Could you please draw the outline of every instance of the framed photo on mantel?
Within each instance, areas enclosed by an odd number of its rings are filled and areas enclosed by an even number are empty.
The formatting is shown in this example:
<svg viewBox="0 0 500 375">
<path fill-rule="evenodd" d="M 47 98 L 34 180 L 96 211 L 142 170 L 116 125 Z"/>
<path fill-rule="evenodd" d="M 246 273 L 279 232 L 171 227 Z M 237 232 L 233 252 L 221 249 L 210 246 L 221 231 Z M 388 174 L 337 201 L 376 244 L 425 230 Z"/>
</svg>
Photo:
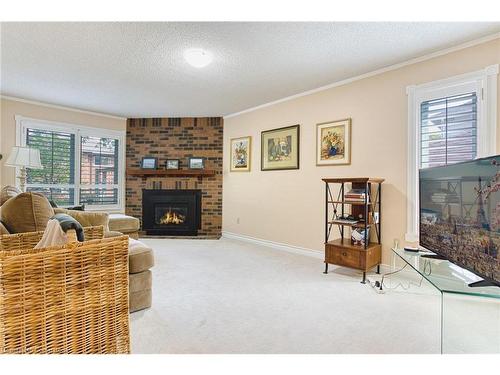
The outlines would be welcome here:
<svg viewBox="0 0 500 375">
<path fill-rule="evenodd" d="M 346 165 L 351 163 L 351 118 L 317 124 L 316 157 L 316 166 L 333 165 Z"/>
<path fill-rule="evenodd" d="M 291 126 L 264 131 L 261 134 L 261 171 L 276 170 L 280 170 L 299 169 L 299 162 L 300 124 Z"/>
<path fill-rule="evenodd" d="M 169 170 L 173 170 L 172 169 L 176 170 L 180 169 L 180 160 L 178 159 L 167 159 L 165 164 L 165 168 Z"/>
<path fill-rule="evenodd" d="M 203 157 L 189 157 L 188 160 L 188 165 L 189 169 L 200 169 L 200 170 L 205 168 L 205 158 Z"/>
<path fill-rule="evenodd" d="M 143 157 L 141 161 L 141 168 L 144 169 L 157 169 L 158 163 L 158 159 L 155 157 Z"/>
</svg>

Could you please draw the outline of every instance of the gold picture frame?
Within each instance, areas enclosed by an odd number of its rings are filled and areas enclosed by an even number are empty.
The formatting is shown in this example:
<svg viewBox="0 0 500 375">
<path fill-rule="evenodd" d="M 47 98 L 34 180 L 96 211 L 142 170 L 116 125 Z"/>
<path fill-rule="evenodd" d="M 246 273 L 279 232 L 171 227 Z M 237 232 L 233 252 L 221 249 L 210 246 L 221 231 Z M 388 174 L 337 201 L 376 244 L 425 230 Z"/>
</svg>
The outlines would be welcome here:
<svg viewBox="0 0 500 375">
<path fill-rule="evenodd" d="M 243 137 L 235 138 L 230 139 L 230 172 L 249 172 L 251 169 L 251 148 L 252 144 L 251 140 L 252 136 L 247 136 Z"/>
<path fill-rule="evenodd" d="M 347 118 L 345 119 L 321 123 L 317 124 L 316 141 L 316 166 L 347 165 L 351 164 L 351 118 Z"/>
<path fill-rule="evenodd" d="M 261 171 L 276 170 L 284 170 L 299 169 L 300 147 L 300 124 L 290 126 L 264 131 L 261 132 Z"/>
</svg>

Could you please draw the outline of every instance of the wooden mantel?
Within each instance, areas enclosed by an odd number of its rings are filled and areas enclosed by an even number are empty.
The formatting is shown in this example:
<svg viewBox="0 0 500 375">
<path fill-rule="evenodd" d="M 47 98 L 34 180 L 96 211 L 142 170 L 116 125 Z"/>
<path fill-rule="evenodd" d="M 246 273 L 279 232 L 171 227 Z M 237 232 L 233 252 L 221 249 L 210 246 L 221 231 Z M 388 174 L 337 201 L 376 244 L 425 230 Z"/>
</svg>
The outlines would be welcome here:
<svg viewBox="0 0 500 375">
<path fill-rule="evenodd" d="M 196 169 L 181 169 L 177 170 L 171 169 L 155 169 L 157 170 L 149 169 L 143 169 L 137 168 L 135 169 L 127 169 L 125 173 L 129 176 L 144 177 L 142 178 L 151 177 L 170 177 L 168 176 L 177 177 L 199 177 L 197 178 L 216 176 L 216 170 Z"/>
</svg>

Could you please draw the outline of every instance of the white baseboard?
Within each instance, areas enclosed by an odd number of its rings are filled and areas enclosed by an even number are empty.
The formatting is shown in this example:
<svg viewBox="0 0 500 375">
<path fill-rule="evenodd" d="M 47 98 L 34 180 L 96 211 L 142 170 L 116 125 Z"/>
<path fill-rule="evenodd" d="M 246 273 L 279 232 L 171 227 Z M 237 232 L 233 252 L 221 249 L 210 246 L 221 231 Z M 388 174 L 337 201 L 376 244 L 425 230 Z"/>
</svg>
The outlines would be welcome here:
<svg viewBox="0 0 500 375">
<path fill-rule="evenodd" d="M 320 250 L 311 249 L 262 239 L 226 231 L 222 231 L 222 237 L 230 239 L 243 241 L 284 251 L 307 256 L 319 259 L 324 260 L 324 252 Z M 400 270 L 404 266 L 401 264 L 397 265 L 394 270 L 390 264 L 380 264 L 381 275 L 374 275 L 378 280 L 384 274 L 399 270 L 397 274 L 406 278 L 417 281 L 419 278 L 417 272 L 408 267 L 402 270 Z M 374 273 L 374 269 L 373 271 L 369 273 Z"/>
<path fill-rule="evenodd" d="M 223 230 L 222 235 L 225 238 L 239 240 L 256 244 L 269 247 L 276 249 L 293 253 L 307 256 L 312 257 L 323 260 L 324 258 L 324 252 L 319 250 L 305 248 L 287 244 L 266 240 L 240 234 L 224 231 Z"/>
</svg>

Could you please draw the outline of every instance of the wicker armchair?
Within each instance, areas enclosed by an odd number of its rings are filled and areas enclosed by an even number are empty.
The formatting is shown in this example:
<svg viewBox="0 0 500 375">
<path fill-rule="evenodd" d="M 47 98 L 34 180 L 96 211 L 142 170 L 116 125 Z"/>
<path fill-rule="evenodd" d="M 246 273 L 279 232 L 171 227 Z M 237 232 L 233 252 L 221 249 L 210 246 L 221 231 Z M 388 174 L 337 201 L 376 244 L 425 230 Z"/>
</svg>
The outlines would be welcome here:
<svg viewBox="0 0 500 375">
<path fill-rule="evenodd" d="M 128 236 L 103 239 L 103 226 L 85 228 L 86 242 L 72 242 L 67 245 L 34 250 L 34 246 L 41 238 L 43 232 L 26 233 L 0 236 L 0 353 L 130 353 L 128 297 Z"/>
</svg>

